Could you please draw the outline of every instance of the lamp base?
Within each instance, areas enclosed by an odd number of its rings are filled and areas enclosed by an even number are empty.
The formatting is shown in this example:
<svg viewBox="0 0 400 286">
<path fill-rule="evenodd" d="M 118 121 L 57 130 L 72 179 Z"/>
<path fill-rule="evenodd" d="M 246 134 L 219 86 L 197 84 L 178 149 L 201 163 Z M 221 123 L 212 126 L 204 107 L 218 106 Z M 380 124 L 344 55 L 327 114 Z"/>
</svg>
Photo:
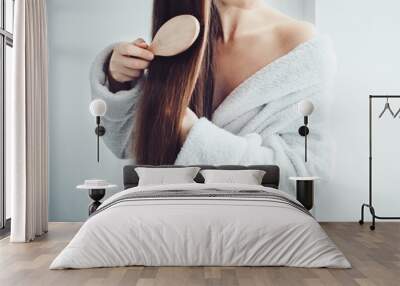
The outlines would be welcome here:
<svg viewBox="0 0 400 286">
<path fill-rule="evenodd" d="M 101 204 L 100 200 L 105 196 L 106 189 L 90 189 L 89 192 L 89 196 L 93 201 L 89 206 L 88 208 L 89 216 L 94 212 L 97 210 L 97 209 Z"/>
</svg>

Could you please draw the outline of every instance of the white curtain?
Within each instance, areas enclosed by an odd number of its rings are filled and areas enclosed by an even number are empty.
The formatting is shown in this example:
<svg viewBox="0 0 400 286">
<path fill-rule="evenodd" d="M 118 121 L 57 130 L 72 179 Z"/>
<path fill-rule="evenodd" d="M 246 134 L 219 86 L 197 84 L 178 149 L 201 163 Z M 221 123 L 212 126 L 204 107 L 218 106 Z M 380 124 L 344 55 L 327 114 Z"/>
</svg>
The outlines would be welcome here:
<svg viewBox="0 0 400 286">
<path fill-rule="evenodd" d="M 11 115 L 9 119 L 12 127 L 9 134 L 12 143 L 9 147 L 10 153 L 10 181 L 12 206 L 11 211 L 11 233 L 10 242 L 26 242 L 30 241 L 46 232 L 48 228 L 48 60 L 47 35 L 46 0 L 15 0 L 14 45 L 14 55 L 13 92 L 11 98 Z"/>
</svg>

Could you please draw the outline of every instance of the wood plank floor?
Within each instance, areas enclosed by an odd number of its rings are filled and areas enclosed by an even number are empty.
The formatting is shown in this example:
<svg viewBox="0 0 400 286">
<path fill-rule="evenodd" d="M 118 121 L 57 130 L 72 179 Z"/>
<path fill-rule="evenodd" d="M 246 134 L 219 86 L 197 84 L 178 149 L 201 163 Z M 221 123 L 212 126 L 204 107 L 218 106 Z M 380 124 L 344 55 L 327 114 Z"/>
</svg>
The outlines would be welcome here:
<svg viewBox="0 0 400 286">
<path fill-rule="evenodd" d="M 328 269 L 307 269 L 276 267 L 134 267 L 79 270 L 63 270 L 51 271 L 47 269 L 51 262 L 73 236 L 82 224 L 76 223 L 51 223 L 49 233 L 45 236 L 30 244 L 10 244 L 7 238 L 0 241 L 0 286 L 39 285 L 73 286 L 78 285 L 132 285 L 143 286 L 164 285 L 169 286 L 192 285 L 210 286 L 217 285 L 235 286 L 290 285 L 344 285 L 348 286 L 355 285 L 368 286 L 372 285 L 383 286 L 400 285 L 400 223 L 383 223 L 378 223 L 376 231 L 372 232 L 368 229 L 368 225 L 360 226 L 356 223 L 327 223 L 322 226 L 345 254 L 354 267 L 348 270 Z"/>
</svg>

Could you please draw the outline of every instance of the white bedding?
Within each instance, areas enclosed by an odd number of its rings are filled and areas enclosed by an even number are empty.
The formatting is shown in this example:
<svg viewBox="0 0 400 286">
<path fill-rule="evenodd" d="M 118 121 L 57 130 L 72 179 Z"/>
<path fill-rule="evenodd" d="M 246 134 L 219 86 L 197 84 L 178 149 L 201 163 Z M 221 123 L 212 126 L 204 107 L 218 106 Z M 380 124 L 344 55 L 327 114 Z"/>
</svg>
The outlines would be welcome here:
<svg viewBox="0 0 400 286">
<path fill-rule="evenodd" d="M 119 199 L 147 191 L 152 192 L 174 190 L 191 191 L 207 193 L 207 189 L 215 189 L 219 191 L 260 190 L 296 201 L 281 191 L 260 186 L 221 184 L 181 184 L 179 185 L 151 186 L 136 187 L 116 194 L 105 201 L 100 207 L 98 213 L 88 219 L 73 239 L 51 264 L 50 269 L 108 267 L 134 265 L 157 266 L 270 266 L 350 268 L 350 264 L 312 216 L 292 205 L 279 200 L 247 197 L 192 197 L 188 196 L 165 198 L 145 198 L 117 201 Z"/>
</svg>

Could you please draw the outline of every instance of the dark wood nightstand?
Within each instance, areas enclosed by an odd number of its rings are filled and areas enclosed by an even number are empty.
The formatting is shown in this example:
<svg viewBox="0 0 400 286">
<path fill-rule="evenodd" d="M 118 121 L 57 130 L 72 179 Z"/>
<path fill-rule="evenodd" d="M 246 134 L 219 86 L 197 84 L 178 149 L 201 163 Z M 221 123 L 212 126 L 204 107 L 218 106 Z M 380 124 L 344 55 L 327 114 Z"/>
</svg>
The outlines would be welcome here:
<svg viewBox="0 0 400 286">
<path fill-rule="evenodd" d="M 314 182 L 320 178 L 316 177 L 291 177 L 288 179 L 295 181 L 296 181 L 296 198 L 307 210 L 311 210 L 313 208 L 314 202 Z"/>
</svg>

